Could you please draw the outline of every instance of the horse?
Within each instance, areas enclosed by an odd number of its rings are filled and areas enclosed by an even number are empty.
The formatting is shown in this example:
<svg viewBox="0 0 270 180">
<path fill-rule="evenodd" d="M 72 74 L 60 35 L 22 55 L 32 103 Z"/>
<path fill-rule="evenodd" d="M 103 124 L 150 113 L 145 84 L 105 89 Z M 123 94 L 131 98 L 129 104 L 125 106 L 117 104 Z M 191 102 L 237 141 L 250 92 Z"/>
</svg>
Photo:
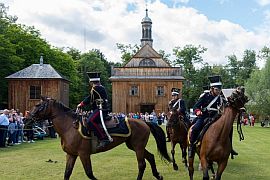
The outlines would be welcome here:
<svg viewBox="0 0 270 180">
<path fill-rule="evenodd" d="M 161 180 L 164 178 L 157 170 L 154 155 L 145 149 L 147 143 L 149 139 L 150 131 L 153 135 L 156 141 L 158 151 L 163 159 L 164 161 L 171 162 L 170 158 L 167 151 L 165 133 L 160 126 L 149 123 L 147 123 L 141 120 L 133 119 L 128 119 L 129 124 L 131 131 L 130 136 L 126 137 L 113 136 L 113 141 L 108 146 L 97 148 L 95 153 L 91 147 L 91 142 L 89 139 L 83 138 L 78 129 L 74 128 L 74 122 L 76 118 L 77 114 L 72 110 L 56 100 L 48 98 L 43 97 L 41 101 L 37 105 L 33 107 L 28 118 L 31 118 L 35 121 L 41 121 L 45 119 L 49 119 L 51 120 L 56 131 L 61 138 L 61 143 L 63 151 L 66 152 L 66 166 L 64 174 L 64 179 L 67 180 L 70 178 L 76 160 L 78 156 L 79 156 L 85 171 L 85 172 L 89 179 L 96 180 L 92 170 L 90 155 L 96 153 L 107 151 L 125 142 L 127 147 L 132 150 L 135 151 L 137 159 L 138 165 L 138 171 L 137 180 L 141 180 L 143 176 L 146 166 L 145 159 L 150 163 L 153 175 L 156 179 Z"/>
<path fill-rule="evenodd" d="M 216 180 L 220 180 L 223 172 L 227 165 L 229 156 L 232 148 L 229 136 L 232 128 L 235 117 L 239 114 L 240 115 L 241 110 L 248 101 L 247 97 L 244 93 L 244 88 L 237 88 L 231 95 L 228 99 L 228 103 L 224 108 L 221 116 L 212 124 L 211 124 L 209 128 L 204 135 L 198 148 L 197 154 L 199 155 L 203 172 L 203 180 L 209 179 L 208 169 L 213 167 L 213 162 L 217 162 L 217 171 L 215 175 Z M 190 180 L 193 180 L 194 166 L 193 168 L 194 157 L 189 158 L 189 168 L 188 166 Z"/>
<path fill-rule="evenodd" d="M 188 138 L 188 128 L 189 128 L 186 124 L 185 126 L 184 117 L 178 110 L 173 109 L 173 110 L 169 112 L 167 116 L 169 119 L 170 126 L 169 132 L 171 145 L 171 149 L 173 168 L 174 170 L 178 170 L 178 165 L 176 164 L 175 157 L 175 145 L 179 143 L 181 151 L 182 151 L 182 163 L 184 163 L 186 168 L 188 167 L 187 162 L 187 156 Z"/>
</svg>

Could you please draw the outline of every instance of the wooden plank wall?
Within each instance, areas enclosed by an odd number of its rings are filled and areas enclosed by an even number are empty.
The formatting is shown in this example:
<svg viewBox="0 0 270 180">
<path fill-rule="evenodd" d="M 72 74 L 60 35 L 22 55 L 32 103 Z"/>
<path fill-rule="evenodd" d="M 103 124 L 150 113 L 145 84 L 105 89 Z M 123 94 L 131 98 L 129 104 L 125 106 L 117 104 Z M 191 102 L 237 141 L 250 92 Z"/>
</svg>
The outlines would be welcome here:
<svg viewBox="0 0 270 180">
<path fill-rule="evenodd" d="M 30 99 L 30 86 L 34 85 L 39 86 L 41 86 L 41 95 L 50 97 L 58 100 L 62 102 L 66 105 L 68 106 L 69 100 L 69 84 L 63 80 L 55 79 L 49 80 L 51 79 L 44 79 L 40 80 L 9 80 L 8 95 L 8 105 L 9 109 L 18 109 L 23 113 L 27 110 L 31 110 L 33 106 L 34 106 L 41 100 L 34 99 Z"/>
<path fill-rule="evenodd" d="M 144 77 L 151 76 L 182 76 L 182 69 L 178 67 L 166 67 L 158 68 L 154 67 L 140 68 L 120 67 L 116 67 L 112 69 L 112 76 L 146 76 Z"/>
<path fill-rule="evenodd" d="M 155 109 L 157 113 L 162 112 L 167 112 L 169 99 L 170 101 L 171 99 L 171 90 L 173 87 L 182 88 L 182 81 L 164 80 L 151 80 L 147 79 L 143 81 L 116 81 L 112 82 L 112 109 L 114 113 L 121 112 L 127 113 L 132 112 L 140 112 L 140 105 L 143 104 L 153 104 L 155 105 Z M 130 90 L 132 85 L 134 85 L 138 86 L 139 92 L 138 91 L 138 96 L 130 96 L 129 93 Z M 157 96 L 156 94 L 156 90 L 158 86 L 164 86 L 165 95 L 163 96 Z"/>
</svg>

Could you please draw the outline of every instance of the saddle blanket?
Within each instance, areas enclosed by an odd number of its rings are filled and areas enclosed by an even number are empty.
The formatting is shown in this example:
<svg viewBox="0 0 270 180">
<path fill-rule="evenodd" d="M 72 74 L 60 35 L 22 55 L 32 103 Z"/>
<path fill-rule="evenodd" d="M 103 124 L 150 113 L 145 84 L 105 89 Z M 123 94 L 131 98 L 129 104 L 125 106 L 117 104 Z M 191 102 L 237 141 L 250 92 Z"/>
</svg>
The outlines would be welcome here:
<svg viewBox="0 0 270 180">
<path fill-rule="evenodd" d="M 108 133 L 112 136 L 125 137 L 129 137 L 131 133 L 131 129 L 129 123 L 128 119 L 120 121 L 119 122 L 116 126 L 117 127 L 112 127 L 108 128 L 107 126 Z M 90 139 L 91 137 L 91 132 L 84 126 L 82 121 L 80 121 L 78 130 L 81 135 L 85 138 Z"/>
</svg>

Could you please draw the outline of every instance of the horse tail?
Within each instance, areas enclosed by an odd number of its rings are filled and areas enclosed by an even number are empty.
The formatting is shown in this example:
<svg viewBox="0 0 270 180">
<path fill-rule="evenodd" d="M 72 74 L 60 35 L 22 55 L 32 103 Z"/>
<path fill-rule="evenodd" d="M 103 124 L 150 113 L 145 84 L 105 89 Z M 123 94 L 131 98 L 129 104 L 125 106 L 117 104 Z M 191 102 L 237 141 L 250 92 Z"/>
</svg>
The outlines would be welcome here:
<svg viewBox="0 0 270 180">
<path fill-rule="evenodd" d="M 157 146 L 158 151 L 161 156 L 161 158 L 167 160 L 169 162 L 171 162 L 171 159 L 168 153 L 166 143 L 166 137 L 164 132 L 163 129 L 156 124 L 153 124 L 149 122 L 146 122 L 146 123 L 150 128 L 150 130 L 155 139 Z"/>
</svg>

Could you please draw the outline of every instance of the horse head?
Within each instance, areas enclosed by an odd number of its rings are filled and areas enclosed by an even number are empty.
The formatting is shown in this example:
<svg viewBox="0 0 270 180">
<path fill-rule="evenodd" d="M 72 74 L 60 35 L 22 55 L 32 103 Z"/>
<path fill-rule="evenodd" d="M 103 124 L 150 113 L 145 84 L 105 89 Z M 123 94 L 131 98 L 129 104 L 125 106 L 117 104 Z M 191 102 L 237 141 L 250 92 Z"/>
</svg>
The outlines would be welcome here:
<svg viewBox="0 0 270 180">
<path fill-rule="evenodd" d="M 249 101 L 247 96 L 245 94 L 245 89 L 242 87 L 238 87 L 237 89 L 232 92 L 231 96 L 228 97 L 228 99 L 229 105 L 230 105 L 238 110 L 239 110 L 244 107 L 245 104 Z"/>
<path fill-rule="evenodd" d="M 40 120 L 44 120 L 49 119 L 49 118 L 52 114 L 52 110 L 50 104 L 51 103 L 55 100 L 52 99 L 47 97 L 41 97 L 41 99 L 39 103 L 35 105 L 29 114 L 29 118 L 30 118 L 36 121 Z"/>
<path fill-rule="evenodd" d="M 179 124 L 182 119 L 183 121 L 183 116 L 181 112 L 176 109 L 173 109 L 170 113 L 170 122 L 172 122 L 172 124 L 177 125 L 175 124 Z"/>
</svg>

